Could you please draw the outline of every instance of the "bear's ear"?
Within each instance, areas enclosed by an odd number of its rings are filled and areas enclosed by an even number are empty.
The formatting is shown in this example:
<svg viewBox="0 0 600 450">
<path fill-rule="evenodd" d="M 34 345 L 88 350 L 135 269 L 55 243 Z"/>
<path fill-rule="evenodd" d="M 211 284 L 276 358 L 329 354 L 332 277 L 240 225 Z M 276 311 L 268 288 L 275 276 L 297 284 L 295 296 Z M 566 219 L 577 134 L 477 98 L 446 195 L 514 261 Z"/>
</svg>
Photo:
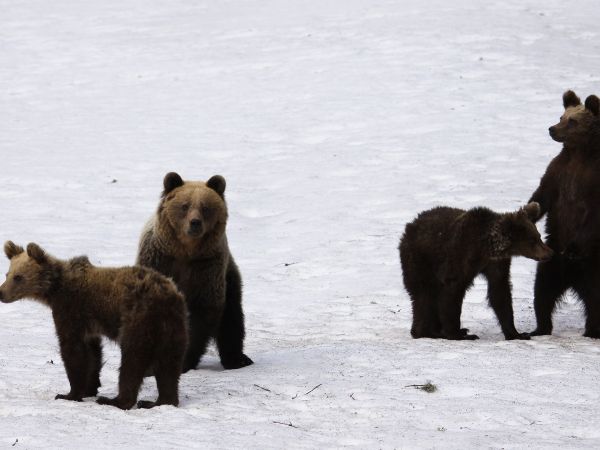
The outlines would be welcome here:
<svg viewBox="0 0 600 450">
<path fill-rule="evenodd" d="M 219 175 L 213 175 L 206 183 L 207 186 L 215 191 L 222 197 L 223 197 L 225 191 L 226 185 L 226 183 L 225 178 Z"/>
<path fill-rule="evenodd" d="M 27 246 L 27 253 L 30 258 L 34 259 L 37 263 L 42 264 L 46 262 L 47 260 L 47 256 L 44 250 L 38 245 L 34 243 L 29 243 Z"/>
<path fill-rule="evenodd" d="M 539 217 L 541 213 L 541 209 L 539 203 L 535 202 L 531 202 L 519 210 L 526 214 L 527 218 L 533 222 L 535 222 Z"/>
<path fill-rule="evenodd" d="M 599 115 L 600 107 L 600 102 L 599 98 L 595 95 L 591 95 L 586 98 L 585 103 L 585 108 L 591 112 L 594 116 L 598 116 Z"/>
<path fill-rule="evenodd" d="M 4 250 L 6 255 L 8 259 L 12 259 L 13 257 L 18 255 L 24 252 L 24 248 L 15 244 L 11 241 L 7 241 L 4 245 Z"/>
<path fill-rule="evenodd" d="M 572 90 L 567 90 L 563 95 L 563 105 L 565 109 L 569 107 L 572 107 L 577 106 L 581 104 L 581 100 L 580 99 Z"/>
<path fill-rule="evenodd" d="M 168 172 L 164 178 L 163 183 L 164 189 L 162 195 L 165 196 L 173 190 L 178 187 L 183 186 L 184 182 L 180 175 L 174 172 Z"/>
</svg>

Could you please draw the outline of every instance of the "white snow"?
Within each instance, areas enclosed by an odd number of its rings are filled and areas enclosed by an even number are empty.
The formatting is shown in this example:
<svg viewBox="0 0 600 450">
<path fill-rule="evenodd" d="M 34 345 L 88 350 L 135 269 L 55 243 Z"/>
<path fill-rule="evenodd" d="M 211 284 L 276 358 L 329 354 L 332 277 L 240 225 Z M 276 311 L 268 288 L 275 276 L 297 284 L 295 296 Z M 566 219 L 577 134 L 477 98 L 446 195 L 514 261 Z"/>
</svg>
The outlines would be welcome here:
<svg viewBox="0 0 600 450">
<path fill-rule="evenodd" d="M 570 87 L 583 96 L 599 92 L 600 38 L 597 1 L 470 0 L 409 2 L 389 0 L 290 0 L 152 1 L 0 0 L 0 238 L 23 243 L 35 241 L 60 258 L 86 254 L 98 265 L 126 265 L 134 262 L 139 233 L 156 206 L 164 174 L 175 169 L 186 179 L 205 179 L 218 172 L 226 177 L 230 212 L 229 241 L 245 280 L 246 350 L 256 364 L 238 371 L 223 371 L 212 348 L 197 370 L 181 377 L 181 408 L 123 411 L 95 404 L 54 401 L 55 394 L 69 390 L 48 309 L 29 301 L 0 306 L 0 447 L 5 448 L 394 448 L 598 448 L 600 444 L 600 342 L 582 337 L 584 315 L 571 297 L 555 315 L 554 336 L 505 342 L 492 312 L 486 305 L 484 284 L 479 280 L 465 298 L 462 323 L 482 338 L 474 343 L 410 339 L 411 306 L 403 288 L 396 246 L 405 224 L 420 211 L 441 204 L 466 208 L 482 204 L 501 211 L 514 210 L 528 200 L 550 159 L 561 149 L 546 133 L 562 112 L 561 93 Z M 518 258 L 513 266 L 515 320 L 519 331 L 533 330 L 532 287 L 536 263 Z M 116 394 L 119 353 L 115 344 L 107 344 L 101 394 Z M 152 378 L 143 387 L 140 398 L 154 398 L 157 389 Z M 430 394 L 408 386 L 429 381 L 439 388 Z"/>
</svg>

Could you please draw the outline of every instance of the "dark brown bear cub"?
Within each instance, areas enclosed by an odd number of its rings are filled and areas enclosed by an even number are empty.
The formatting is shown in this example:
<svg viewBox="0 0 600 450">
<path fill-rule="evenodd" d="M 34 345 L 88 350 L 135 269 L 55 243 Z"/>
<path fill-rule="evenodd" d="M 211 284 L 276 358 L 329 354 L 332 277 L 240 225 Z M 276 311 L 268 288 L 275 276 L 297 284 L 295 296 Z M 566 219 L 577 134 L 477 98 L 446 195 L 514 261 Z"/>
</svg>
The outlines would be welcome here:
<svg viewBox="0 0 600 450">
<path fill-rule="evenodd" d="M 481 207 L 468 210 L 440 207 L 423 212 L 412 222 L 407 224 L 399 246 L 404 284 L 412 300 L 413 320 L 411 331 L 412 338 L 443 338 L 456 340 L 477 339 L 477 335 L 469 335 L 467 329 L 461 329 L 460 320 L 463 298 L 477 275 L 483 274 L 488 280 L 488 299 L 496 315 L 506 339 L 529 339 L 528 335 L 519 333 L 514 325 L 510 280 L 511 256 L 523 256 L 538 260 L 551 258 L 552 252 L 541 240 L 539 233 L 531 220 L 539 216 L 539 205 L 532 202 L 517 212 L 500 214 Z"/>
<path fill-rule="evenodd" d="M 101 335 L 120 343 L 122 353 L 119 377 L 119 392 L 115 398 L 98 397 L 97 402 L 127 409 L 135 405 L 144 374 L 148 369 L 155 373 L 159 395 L 156 402 L 140 401 L 137 406 L 147 408 L 159 405 L 178 405 L 178 384 L 187 343 L 187 313 L 184 300 L 172 281 L 150 269 L 141 267 L 99 268 L 92 265 L 86 257 L 79 257 L 66 261 L 59 260 L 46 253 L 36 244 L 30 243 L 26 250 L 9 241 L 4 248 L 11 265 L 5 283 L 0 286 L 0 300 L 7 304 L 27 297 L 37 300 L 51 308 L 62 357 L 71 388 L 69 393 L 56 395 L 56 399 L 81 401 L 83 397 L 96 396 L 100 383 L 100 372 L 102 364 Z"/>
<path fill-rule="evenodd" d="M 243 353 L 245 332 L 242 305 L 242 285 L 240 273 L 228 247 L 226 228 L 228 213 L 224 195 L 226 185 L 224 177 L 215 175 L 206 182 L 183 181 L 178 174 L 171 172 L 165 176 L 163 184 L 164 188 L 157 212 L 148 223 L 141 236 L 138 254 L 138 264 L 152 268 L 173 279 L 185 297 L 190 312 L 189 321 L 190 341 L 184 364 L 184 371 L 194 369 L 205 352 L 209 339 L 215 339 L 224 369 L 236 369 L 252 364 L 252 360 Z"/>
<path fill-rule="evenodd" d="M 531 336 L 552 334 L 552 317 L 556 304 L 567 290 L 572 289 L 583 302 L 586 319 L 584 337 L 600 338 L 600 207 L 600 101 L 596 95 L 587 96 L 584 105 L 573 91 L 566 91 L 563 96 L 564 111 L 559 123 L 549 128 L 549 132 L 552 139 L 563 144 L 561 152 L 549 165 L 538 187 L 532 196 L 532 201 L 540 202 L 542 215 L 547 212 L 546 229 L 548 246 L 554 250 L 554 256 L 550 261 L 538 264 L 534 290 L 534 304 L 537 326 Z"/>
</svg>

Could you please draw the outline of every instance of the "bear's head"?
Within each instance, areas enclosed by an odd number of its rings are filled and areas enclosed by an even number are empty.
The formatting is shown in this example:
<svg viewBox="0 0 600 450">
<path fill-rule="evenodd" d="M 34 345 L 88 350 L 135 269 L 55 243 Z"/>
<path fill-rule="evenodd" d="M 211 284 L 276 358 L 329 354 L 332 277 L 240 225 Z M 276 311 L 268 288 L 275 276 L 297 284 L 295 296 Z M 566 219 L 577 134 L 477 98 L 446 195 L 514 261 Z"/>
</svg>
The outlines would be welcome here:
<svg viewBox="0 0 600 450">
<path fill-rule="evenodd" d="M 172 172 L 166 175 L 163 182 L 164 188 L 159 208 L 159 219 L 170 228 L 171 232 L 182 245 L 196 247 L 203 243 L 216 242 L 224 235 L 228 214 L 224 194 L 226 183 L 224 178 L 219 175 L 212 176 L 207 182 L 185 181 L 176 173 Z"/>
<path fill-rule="evenodd" d="M 51 285 L 52 277 L 49 257 L 41 247 L 34 243 L 28 244 L 26 251 L 22 247 L 15 244 L 11 241 L 7 241 L 4 246 L 4 250 L 6 255 L 10 261 L 9 271 L 6 275 L 6 280 L 0 287 L 0 300 L 4 303 L 10 303 L 27 297 L 40 300 L 48 291 Z"/>
<path fill-rule="evenodd" d="M 539 203 L 531 202 L 515 212 L 502 214 L 494 225 L 490 236 L 491 240 L 492 254 L 499 257 L 523 256 L 538 261 L 550 260 L 554 252 L 547 245 L 542 242 L 541 237 L 533 221 L 539 218 L 541 212 Z"/>
<path fill-rule="evenodd" d="M 589 138 L 589 133 L 592 127 L 599 120 L 600 105 L 600 101 L 597 96 L 593 95 L 588 96 L 583 106 L 580 99 L 574 92 L 569 90 L 563 94 L 563 104 L 565 111 L 561 117 L 559 122 L 549 128 L 550 137 L 554 140 L 569 145 L 585 144 Z"/>
</svg>

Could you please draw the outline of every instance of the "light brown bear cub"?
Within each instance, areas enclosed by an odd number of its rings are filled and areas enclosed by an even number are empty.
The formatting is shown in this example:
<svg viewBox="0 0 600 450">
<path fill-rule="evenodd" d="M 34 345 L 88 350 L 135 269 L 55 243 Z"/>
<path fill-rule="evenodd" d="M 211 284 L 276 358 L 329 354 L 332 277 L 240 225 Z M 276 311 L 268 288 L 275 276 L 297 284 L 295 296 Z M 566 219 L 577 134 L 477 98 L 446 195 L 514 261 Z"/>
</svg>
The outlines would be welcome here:
<svg viewBox="0 0 600 450">
<path fill-rule="evenodd" d="M 0 286 L 0 299 L 4 304 L 28 297 L 43 303 L 51 308 L 62 357 L 71 388 L 69 393 L 56 395 L 56 399 L 81 401 L 83 397 L 96 396 L 100 383 L 99 377 L 102 364 L 101 336 L 105 336 L 120 344 L 122 351 L 118 395 L 114 398 L 98 397 L 97 402 L 129 410 L 135 405 L 144 374 L 149 369 L 155 374 L 159 394 L 156 402 L 140 401 L 137 406 L 145 408 L 166 404 L 178 406 L 178 384 L 188 340 L 186 305 L 173 282 L 151 269 L 141 267 L 101 268 L 93 266 L 85 255 L 65 261 L 54 258 L 33 242 L 25 250 L 8 240 L 3 248 L 11 262 L 5 283 Z"/>
<path fill-rule="evenodd" d="M 240 273 L 228 246 L 226 231 L 228 212 L 224 194 L 226 183 L 222 176 L 216 175 L 205 181 L 184 181 L 177 173 L 171 172 L 166 175 L 163 182 L 163 191 L 157 212 L 147 224 L 140 239 L 137 263 L 152 268 L 173 279 L 185 297 L 190 312 L 189 321 L 190 342 L 184 363 L 184 372 L 195 368 L 205 351 L 209 340 L 215 339 L 224 369 L 237 369 L 254 363 L 243 351 L 245 333 L 242 303 L 242 282 Z"/>
</svg>

